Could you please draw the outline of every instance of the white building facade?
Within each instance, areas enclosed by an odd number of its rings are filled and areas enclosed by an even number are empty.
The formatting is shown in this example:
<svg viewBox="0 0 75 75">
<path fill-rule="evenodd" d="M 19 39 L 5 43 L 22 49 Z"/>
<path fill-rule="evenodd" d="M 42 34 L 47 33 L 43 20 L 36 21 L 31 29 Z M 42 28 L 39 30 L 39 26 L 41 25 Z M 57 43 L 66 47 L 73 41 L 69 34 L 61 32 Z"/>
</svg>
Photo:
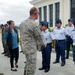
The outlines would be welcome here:
<svg viewBox="0 0 75 75">
<path fill-rule="evenodd" d="M 62 20 L 62 24 L 65 26 L 68 22 L 68 19 L 71 18 L 74 20 L 75 20 L 75 0 L 32 0 L 30 3 L 39 9 L 39 13 L 40 13 L 38 21 L 40 23 L 42 21 L 48 21 L 50 26 L 51 27 L 55 27 L 56 23 L 57 18 L 58 19 L 61 19 Z"/>
</svg>

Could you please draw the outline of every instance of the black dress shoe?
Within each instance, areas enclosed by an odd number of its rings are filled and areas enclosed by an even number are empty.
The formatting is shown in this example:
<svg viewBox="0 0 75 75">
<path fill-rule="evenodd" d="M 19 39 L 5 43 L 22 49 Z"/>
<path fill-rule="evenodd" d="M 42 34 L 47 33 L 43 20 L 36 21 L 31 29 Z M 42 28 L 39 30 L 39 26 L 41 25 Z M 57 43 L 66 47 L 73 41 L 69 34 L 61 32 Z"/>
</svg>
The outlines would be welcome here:
<svg viewBox="0 0 75 75">
<path fill-rule="evenodd" d="M 44 73 L 45 71 L 45 73 L 49 72 L 50 68 L 46 68 L 48 69 L 45 69 Z"/>
<path fill-rule="evenodd" d="M 23 53 L 23 51 L 20 51 L 20 53 Z"/>
<path fill-rule="evenodd" d="M 8 54 L 4 54 L 4 56 L 8 56 Z"/>
<path fill-rule="evenodd" d="M 26 63 L 26 62 L 27 61 L 23 62 Z"/>
<path fill-rule="evenodd" d="M 65 67 L 65 63 L 61 63 L 62 68 L 64 65 Z"/>
<path fill-rule="evenodd" d="M 42 67 L 40 68 L 38 69 L 40 70 L 44 70 L 46 69 Z"/>
<path fill-rule="evenodd" d="M 10 55 L 8 55 L 7 58 L 10 58 Z"/>
<path fill-rule="evenodd" d="M 16 73 L 17 69 L 11 68 L 11 71 L 15 71 Z"/>
<path fill-rule="evenodd" d="M 59 63 L 59 61 L 55 61 L 55 62 L 52 63 L 55 64 Z"/>
<path fill-rule="evenodd" d="M 5 54 L 5 52 L 4 52 L 0 54 Z"/>
</svg>

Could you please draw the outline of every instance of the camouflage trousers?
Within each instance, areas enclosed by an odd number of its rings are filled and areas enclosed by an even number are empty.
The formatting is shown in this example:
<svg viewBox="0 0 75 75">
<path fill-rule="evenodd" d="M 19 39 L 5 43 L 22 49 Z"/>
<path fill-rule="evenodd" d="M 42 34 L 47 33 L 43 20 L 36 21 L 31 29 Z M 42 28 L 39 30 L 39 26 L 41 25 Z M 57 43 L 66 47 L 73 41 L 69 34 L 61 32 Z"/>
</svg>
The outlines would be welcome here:
<svg viewBox="0 0 75 75">
<path fill-rule="evenodd" d="M 34 75 L 35 74 L 36 66 L 36 60 L 37 52 L 31 52 L 27 54 L 25 54 L 26 56 L 26 63 L 24 71 L 24 75 Z"/>
<path fill-rule="evenodd" d="M 7 45 L 6 43 L 4 47 L 5 51 L 5 54 L 10 55 L 9 50 Z"/>
<path fill-rule="evenodd" d="M 7 45 L 4 41 L 4 39 L 2 42 L 5 54 L 9 55 L 9 50 Z"/>
<path fill-rule="evenodd" d="M 2 40 L 2 44 L 4 49 L 4 53 L 6 48 L 5 47 L 5 43 L 3 39 Z"/>
</svg>

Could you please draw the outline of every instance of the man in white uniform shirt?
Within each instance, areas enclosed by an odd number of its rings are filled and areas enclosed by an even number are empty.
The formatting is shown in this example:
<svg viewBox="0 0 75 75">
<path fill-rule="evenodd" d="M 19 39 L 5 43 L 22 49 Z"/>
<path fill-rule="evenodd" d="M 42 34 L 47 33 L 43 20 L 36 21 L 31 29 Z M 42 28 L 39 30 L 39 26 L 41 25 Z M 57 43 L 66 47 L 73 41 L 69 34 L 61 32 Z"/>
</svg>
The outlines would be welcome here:
<svg viewBox="0 0 75 75">
<path fill-rule="evenodd" d="M 72 31 L 74 28 L 73 22 L 72 19 L 68 19 L 68 26 L 66 27 L 67 33 L 66 44 L 67 50 L 66 55 L 66 59 L 69 59 L 69 56 L 70 46 L 73 45 L 73 40 L 71 39 L 71 35 Z"/>
<path fill-rule="evenodd" d="M 46 45 L 41 47 L 42 53 L 42 67 L 38 69 L 41 70 L 45 70 L 45 73 L 49 71 L 50 69 L 50 62 L 51 58 L 52 44 L 52 38 L 51 33 L 48 29 L 48 22 L 43 21 L 41 22 L 42 28 L 41 26 L 42 33 L 44 37 L 44 42 L 45 40 Z"/>
<path fill-rule="evenodd" d="M 60 57 L 61 55 L 61 66 L 65 66 L 66 61 L 65 60 L 65 40 L 66 36 L 65 38 L 66 34 L 66 30 L 63 26 L 62 28 L 62 22 L 59 18 L 59 20 L 57 20 L 56 24 L 57 24 L 55 29 L 54 30 L 53 35 L 54 33 L 56 43 L 55 44 L 56 58 L 55 62 L 52 63 L 55 64 L 60 62 L 59 59 L 60 61 Z"/>
<path fill-rule="evenodd" d="M 73 41 L 73 60 L 75 65 L 75 22 L 74 24 L 74 29 L 72 31 L 71 37 Z"/>
</svg>

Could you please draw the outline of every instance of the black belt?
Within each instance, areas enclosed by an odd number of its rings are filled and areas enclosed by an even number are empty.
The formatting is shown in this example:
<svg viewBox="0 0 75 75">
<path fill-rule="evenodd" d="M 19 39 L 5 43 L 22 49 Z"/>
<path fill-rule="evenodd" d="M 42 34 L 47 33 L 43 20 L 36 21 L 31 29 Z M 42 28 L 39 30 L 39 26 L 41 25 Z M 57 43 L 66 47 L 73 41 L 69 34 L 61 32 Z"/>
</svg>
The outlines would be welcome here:
<svg viewBox="0 0 75 75">
<path fill-rule="evenodd" d="M 47 45 L 51 45 L 53 43 L 47 43 Z"/>
<path fill-rule="evenodd" d="M 56 42 L 61 41 L 65 41 L 65 39 L 63 40 L 56 40 Z"/>
</svg>

